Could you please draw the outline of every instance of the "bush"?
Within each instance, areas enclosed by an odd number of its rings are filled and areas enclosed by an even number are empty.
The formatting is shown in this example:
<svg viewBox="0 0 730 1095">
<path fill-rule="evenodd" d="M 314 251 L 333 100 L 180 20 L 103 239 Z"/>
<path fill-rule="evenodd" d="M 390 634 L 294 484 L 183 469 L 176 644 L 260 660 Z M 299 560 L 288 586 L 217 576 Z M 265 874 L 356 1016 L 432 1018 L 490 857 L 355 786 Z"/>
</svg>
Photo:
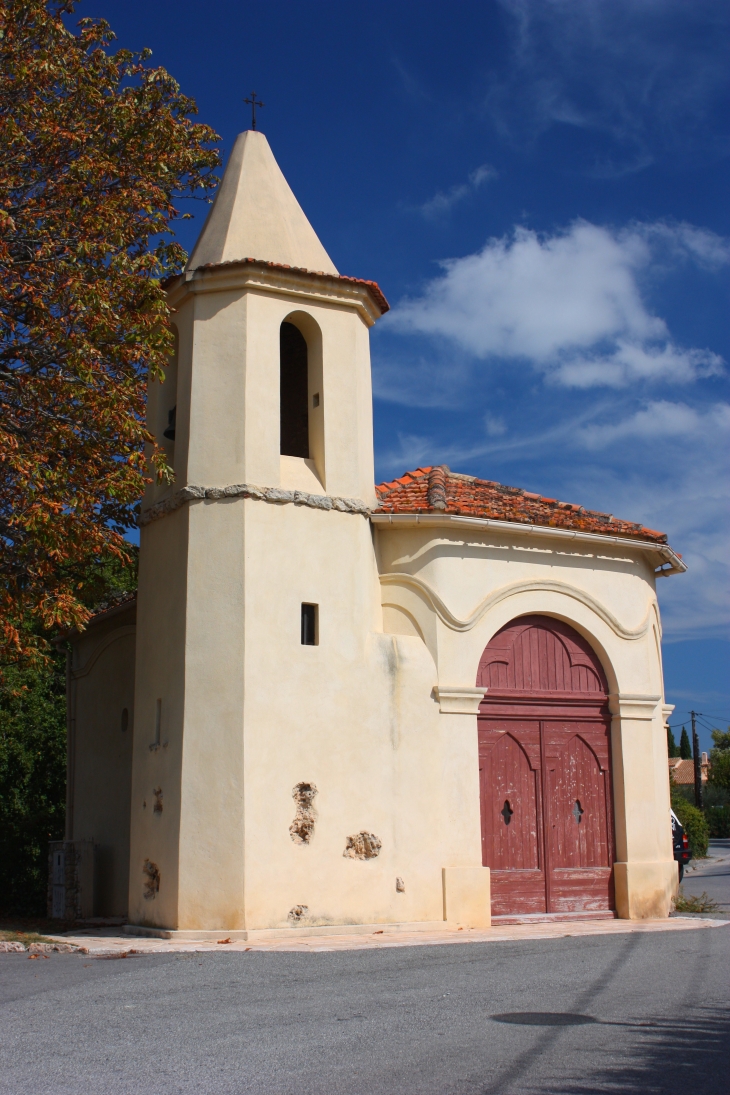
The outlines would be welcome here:
<svg viewBox="0 0 730 1095">
<path fill-rule="evenodd" d="M 3 666 L 0 687 L 0 911 L 5 914 L 45 916 L 46 898 L 48 841 L 64 838 L 66 763 L 65 672 L 65 655 L 55 653 L 46 667 L 23 669 L 13 666 Z"/>
<path fill-rule="evenodd" d="M 710 806 L 706 808 L 705 813 L 709 831 L 710 838 L 725 838 L 730 837 L 730 806 L 726 805 L 724 806 Z"/>
<path fill-rule="evenodd" d="M 703 858 L 707 856 L 709 837 L 709 829 L 707 821 L 702 811 L 690 803 L 686 799 L 676 788 L 672 787 L 671 798 L 673 809 L 684 829 L 689 841 L 691 854 L 695 858 Z"/>
<path fill-rule="evenodd" d="M 726 749 L 722 750 L 715 748 L 711 751 L 710 759 L 709 782 L 718 787 L 730 790 L 730 751 Z"/>
</svg>

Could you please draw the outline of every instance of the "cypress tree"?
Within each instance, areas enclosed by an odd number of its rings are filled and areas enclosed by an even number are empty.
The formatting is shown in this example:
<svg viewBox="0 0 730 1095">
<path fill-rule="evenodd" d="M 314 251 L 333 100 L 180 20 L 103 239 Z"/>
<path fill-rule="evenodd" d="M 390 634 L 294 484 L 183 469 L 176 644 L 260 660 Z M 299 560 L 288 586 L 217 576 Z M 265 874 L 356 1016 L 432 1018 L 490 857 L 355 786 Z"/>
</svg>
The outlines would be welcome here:
<svg viewBox="0 0 730 1095">
<path fill-rule="evenodd" d="M 692 759 L 692 751 L 689 738 L 686 728 L 683 726 L 680 741 L 679 754 L 682 759 Z"/>
<path fill-rule="evenodd" d="M 671 728 L 667 725 L 667 733 L 668 755 L 671 759 L 679 756 L 679 750 Z"/>
</svg>

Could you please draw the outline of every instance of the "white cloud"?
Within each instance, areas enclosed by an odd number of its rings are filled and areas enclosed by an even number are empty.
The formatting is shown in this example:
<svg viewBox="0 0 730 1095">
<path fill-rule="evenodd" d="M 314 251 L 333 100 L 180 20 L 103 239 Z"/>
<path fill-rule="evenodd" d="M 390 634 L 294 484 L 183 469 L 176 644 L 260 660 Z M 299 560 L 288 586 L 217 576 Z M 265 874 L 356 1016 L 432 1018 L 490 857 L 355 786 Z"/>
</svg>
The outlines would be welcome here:
<svg viewBox="0 0 730 1095">
<path fill-rule="evenodd" d="M 604 386 L 619 388 L 640 380 L 663 380 L 678 383 L 686 383 L 701 377 L 716 375 L 722 372 L 723 358 L 709 350 L 681 349 L 669 342 L 659 345 L 644 345 L 626 340 L 618 339 L 615 351 L 607 355 L 598 354 L 594 357 L 576 357 L 562 363 L 556 367 L 551 376 L 554 381 L 568 387 L 585 388 Z"/>
<path fill-rule="evenodd" d="M 501 417 L 494 416 L 490 414 L 486 414 L 484 418 L 484 424 L 487 436 L 494 437 L 503 436 L 507 431 L 507 425 Z"/>
<path fill-rule="evenodd" d="M 574 440 L 590 449 L 604 448 L 617 442 L 631 439 L 654 443 L 658 440 L 696 439 L 701 438 L 705 443 L 710 436 L 713 444 L 724 444 L 724 434 L 730 434 L 730 403 L 718 403 L 704 410 L 684 404 L 661 400 L 649 403 L 642 409 L 622 420 L 610 424 L 586 425 L 573 432 Z"/>
<path fill-rule="evenodd" d="M 546 237 L 525 228 L 516 228 L 512 236 L 489 240 L 479 253 L 443 262 L 444 273 L 427 284 L 420 297 L 403 300 L 387 319 L 392 329 L 444 337 L 478 358 L 518 359 L 545 371 L 556 383 L 582 388 L 599 386 L 621 387 L 635 380 L 666 380 L 684 382 L 721 372 L 722 359 L 707 348 L 682 348 L 674 343 L 665 320 L 651 312 L 643 297 L 638 278 L 651 270 L 659 249 L 665 261 L 669 253 L 716 266 L 730 261 L 730 246 L 723 238 L 689 225 L 638 225 L 619 231 L 576 220 L 568 229 Z"/>
<path fill-rule="evenodd" d="M 722 0 L 580 0 L 498 0 L 505 13 L 513 44 L 500 70 L 491 76 L 483 107 L 501 133 L 516 143 L 531 142 L 554 126 L 568 126 L 603 133 L 613 147 L 587 173 L 600 177 L 614 177 L 642 169 L 661 157 L 698 161 L 727 151 L 727 139 L 715 123 L 715 109 L 729 80 L 726 61 L 729 23 Z"/>
<path fill-rule="evenodd" d="M 440 191 L 420 206 L 419 210 L 426 219 L 434 220 L 449 213 L 454 206 L 476 191 L 487 182 L 497 177 L 496 169 L 485 163 L 471 172 L 466 183 L 456 184 L 444 193 Z"/>
</svg>

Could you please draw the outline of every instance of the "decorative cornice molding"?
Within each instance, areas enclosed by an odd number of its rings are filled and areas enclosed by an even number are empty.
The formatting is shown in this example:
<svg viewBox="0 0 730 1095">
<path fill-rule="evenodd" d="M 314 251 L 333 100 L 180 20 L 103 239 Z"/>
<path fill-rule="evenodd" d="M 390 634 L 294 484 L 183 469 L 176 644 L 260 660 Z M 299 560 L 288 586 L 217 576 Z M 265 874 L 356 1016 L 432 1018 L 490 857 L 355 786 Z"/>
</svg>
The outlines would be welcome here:
<svg viewBox="0 0 730 1095">
<path fill-rule="evenodd" d="M 635 721 L 651 721 L 662 699 L 660 695 L 631 694 L 623 693 L 614 693 L 609 695 L 609 710 L 613 716 Z"/>
<path fill-rule="evenodd" d="M 334 497 L 272 487 L 260 487 L 248 484 L 236 484 L 223 487 L 204 487 L 191 484 L 175 492 L 171 497 L 152 506 L 142 512 L 138 519 L 138 526 L 143 527 L 151 522 L 176 510 L 188 502 L 199 500 L 221 500 L 239 497 L 256 499 L 276 504 L 293 504 L 321 510 L 331 510 L 368 516 L 371 510 L 365 503 L 357 499 Z"/>
<path fill-rule="evenodd" d="M 267 292 L 283 293 L 287 296 L 320 303 L 351 307 L 357 310 L 368 327 L 372 326 L 389 307 L 378 286 L 374 283 L 351 278 L 304 270 L 253 259 L 244 259 L 239 261 L 198 267 L 181 275 L 168 285 L 168 301 L 171 307 L 178 308 L 187 295 L 192 294 L 250 289 Z"/>
<path fill-rule="evenodd" d="M 423 595 L 429 602 L 441 621 L 452 630 L 462 632 L 470 631 L 488 611 L 504 600 L 524 592 L 554 592 L 569 596 L 586 606 L 603 620 L 621 639 L 633 640 L 641 638 L 648 630 L 654 605 L 652 600 L 641 624 L 635 629 L 625 628 L 614 615 L 588 593 L 566 583 L 554 580 L 523 580 L 497 589 L 483 599 L 467 619 L 460 619 L 451 612 L 437 593 L 423 580 L 407 573 L 395 572 L 381 575 L 380 580 L 382 585 L 404 585 Z"/>
<path fill-rule="evenodd" d="M 439 513 L 400 513 L 394 514 L 375 511 L 371 515 L 371 522 L 381 528 L 416 527 L 437 528 L 442 527 L 454 529 L 469 528 L 507 533 L 511 535 L 527 536 L 591 544 L 595 546 L 602 544 L 658 555 L 666 564 L 654 569 L 656 577 L 667 576 L 672 573 L 681 573 L 687 570 L 687 565 L 668 545 L 617 535 L 610 535 L 585 531 L 489 518 L 467 517 L 455 514 Z"/>
<path fill-rule="evenodd" d="M 479 707 L 487 691 L 486 687 L 475 687 L 438 685 L 432 690 L 439 703 L 440 712 L 447 713 L 477 715 Z"/>
</svg>

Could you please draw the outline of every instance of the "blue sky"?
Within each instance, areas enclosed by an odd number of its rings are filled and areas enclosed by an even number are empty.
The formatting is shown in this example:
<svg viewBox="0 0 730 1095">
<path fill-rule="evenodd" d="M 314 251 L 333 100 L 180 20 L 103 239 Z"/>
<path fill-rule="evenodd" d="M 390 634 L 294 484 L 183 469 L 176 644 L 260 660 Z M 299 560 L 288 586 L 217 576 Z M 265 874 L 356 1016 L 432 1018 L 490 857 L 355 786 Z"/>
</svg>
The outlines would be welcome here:
<svg viewBox="0 0 730 1095">
<path fill-rule="evenodd" d="M 259 121 L 295 193 L 341 273 L 378 280 L 394 309 L 372 332 L 377 475 L 387 479 L 421 463 L 437 463 L 665 529 L 690 566 L 688 574 L 658 583 L 665 635 L 666 690 L 680 723 L 691 706 L 730 724 L 730 617 L 727 489 L 730 430 L 728 299 L 730 284 L 730 10 L 724 0 L 467 0 L 447 6 L 427 0 L 366 4 L 222 0 L 203 6 L 184 0 L 84 0 L 77 14 L 106 17 L 125 48 L 148 47 L 198 103 L 201 117 L 221 134 L 224 155 L 250 119 L 242 100 L 254 87 L 266 104 Z M 190 248 L 206 210 L 197 206 L 180 239 Z"/>
</svg>

